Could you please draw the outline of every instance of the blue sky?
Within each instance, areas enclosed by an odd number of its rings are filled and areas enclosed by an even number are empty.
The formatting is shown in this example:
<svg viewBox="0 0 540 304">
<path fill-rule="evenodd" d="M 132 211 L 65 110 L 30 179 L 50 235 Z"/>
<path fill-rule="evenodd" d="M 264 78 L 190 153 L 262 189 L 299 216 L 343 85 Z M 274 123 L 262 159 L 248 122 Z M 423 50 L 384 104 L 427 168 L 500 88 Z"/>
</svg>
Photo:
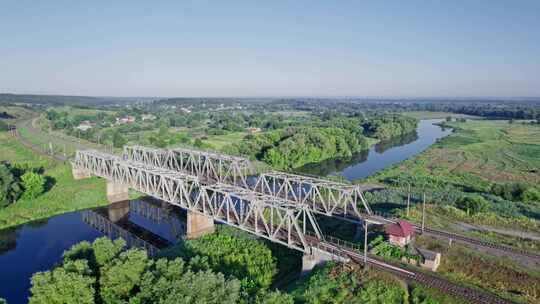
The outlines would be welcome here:
<svg viewBox="0 0 540 304">
<path fill-rule="evenodd" d="M 6 1 L 0 1 L 0 92 L 120 96 L 368 96 L 397 97 L 540 96 L 540 1 L 479 1 L 434 1 L 109 1 Z"/>
</svg>

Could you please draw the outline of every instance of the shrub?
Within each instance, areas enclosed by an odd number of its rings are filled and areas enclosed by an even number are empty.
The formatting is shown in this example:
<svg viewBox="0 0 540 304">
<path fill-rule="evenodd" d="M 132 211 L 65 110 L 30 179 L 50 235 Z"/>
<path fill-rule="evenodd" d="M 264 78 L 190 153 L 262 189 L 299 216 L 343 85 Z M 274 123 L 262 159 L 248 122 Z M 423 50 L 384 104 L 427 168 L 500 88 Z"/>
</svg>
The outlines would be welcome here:
<svg viewBox="0 0 540 304">
<path fill-rule="evenodd" d="M 45 180 L 43 176 L 37 173 L 30 171 L 28 171 L 21 176 L 22 183 L 24 190 L 23 196 L 22 194 L 23 199 L 32 199 L 37 197 L 44 192 Z"/>
<path fill-rule="evenodd" d="M 0 207 L 4 207 L 14 202 L 19 198 L 23 191 L 21 186 L 17 179 L 10 168 L 7 164 L 0 163 Z"/>
<path fill-rule="evenodd" d="M 521 195 L 521 200 L 524 202 L 540 202 L 540 190 L 531 187 L 523 192 Z"/>
<path fill-rule="evenodd" d="M 489 204 L 486 199 L 479 195 L 473 194 L 474 195 L 470 195 L 464 196 L 456 202 L 456 207 L 467 212 L 468 215 L 475 214 L 486 211 L 488 209 L 489 205 Z"/>
</svg>

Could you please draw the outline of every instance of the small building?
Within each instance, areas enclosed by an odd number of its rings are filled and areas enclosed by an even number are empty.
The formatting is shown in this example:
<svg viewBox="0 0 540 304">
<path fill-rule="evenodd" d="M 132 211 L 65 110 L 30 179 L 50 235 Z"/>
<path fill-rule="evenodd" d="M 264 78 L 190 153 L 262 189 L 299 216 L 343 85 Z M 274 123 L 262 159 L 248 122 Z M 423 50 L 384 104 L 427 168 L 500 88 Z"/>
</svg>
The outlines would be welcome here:
<svg viewBox="0 0 540 304">
<path fill-rule="evenodd" d="M 143 114 L 141 117 L 142 121 L 152 121 L 156 119 L 156 116 L 152 114 Z"/>
<path fill-rule="evenodd" d="M 126 124 L 135 122 L 136 118 L 133 116 L 128 116 L 130 115 L 120 118 L 116 118 L 116 123 L 119 124 Z"/>
<path fill-rule="evenodd" d="M 82 121 L 75 129 L 82 131 L 86 131 L 92 128 L 93 127 L 91 122 L 89 121 Z"/>
<path fill-rule="evenodd" d="M 441 260 L 441 253 L 425 249 L 417 248 L 416 247 L 417 252 L 422 256 L 422 261 L 420 262 L 420 266 L 424 268 L 428 269 L 432 271 L 436 271 L 440 264 Z"/>
<path fill-rule="evenodd" d="M 249 127 L 251 128 L 247 128 L 247 131 L 251 133 L 252 134 L 256 133 L 261 132 L 261 128 Z"/>
<path fill-rule="evenodd" d="M 390 243 L 397 246 L 403 247 L 410 243 L 413 235 L 414 235 L 414 228 L 412 224 L 408 222 L 403 220 L 396 221 L 398 222 L 386 226 L 386 232 L 388 235 Z"/>
</svg>

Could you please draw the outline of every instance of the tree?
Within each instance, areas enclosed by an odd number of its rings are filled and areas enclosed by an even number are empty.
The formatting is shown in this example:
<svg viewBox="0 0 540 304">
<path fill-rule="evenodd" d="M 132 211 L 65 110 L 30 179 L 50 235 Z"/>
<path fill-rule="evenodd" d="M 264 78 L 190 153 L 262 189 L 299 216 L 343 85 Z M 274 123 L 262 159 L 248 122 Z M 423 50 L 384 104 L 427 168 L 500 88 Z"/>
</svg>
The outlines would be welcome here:
<svg viewBox="0 0 540 304">
<path fill-rule="evenodd" d="M 447 116 L 446 119 L 447 122 L 451 122 L 452 121 L 452 117 L 451 116 Z"/>
<path fill-rule="evenodd" d="M 127 140 L 122 136 L 120 132 L 119 133 L 118 131 L 113 134 L 113 143 L 114 147 L 120 148 L 124 146 L 127 142 Z"/>
<path fill-rule="evenodd" d="M 277 290 L 272 292 L 267 292 L 262 295 L 260 295 L 257 299 L 256 303 L 259 304 L 294 304 L 294 298 L 290 295 L 286 293 L 281 293 L 281 292 Z"/>
<path fill-rule="evenodd" d="M 20 184 L 14 175 L 12 171 L 8 165 L 4 163 L 0 163 L 0 207 L 4 207 L 16 201 L 22 194 L 23 190 Z"/>
<path fill-rule="evenodd" d="M 69 303 L 76 304 L 90 304 L 94 303 L 94 297 L 95 291 L 93 287 L 95 280 L 91 275 L 91 272 L 86 261 L 82 260 L 68 262 L 61 267 L 54 269 L 53 271 L 39 272 L 33 275 L 31 280 L 32 286 L 30 291 L 32 295 L 29 300 L 30 304 L 65 304 Z"/>
<path fill-rule="evenodd" d="M 101 270 L 101 276 L 99 281 L 100 285 L 100 292 L 103 303 L 109 304 L 120 303 L 130 300 L 128 299 L 135 295 L 137 291 L 136 287 L 140 284 L 142 277 L 150 262 L 148 259 L 146 251 L 137 249 L 131 249 L 121 253 L 118 258 L 113 260 Z"/>
<path fill-rule="evenodd" d="M 475 194 L 471 195 L 464 196 L 456 202 L 456 207 L 467 212 L 468 215 L 486 211 L 489 208 L 489 204 L 482 196 Z"/>
<path fill-rule="evenodd" d="M 371 281 L 364 284 L 363 288 L 361 289 L 360 294 L 361 303 L 380 304 L 399 304 L 404 303 L 405 293 L 400 287 L 396 286 L 390 286 L 386 283 L 381 281 Z"/>
<path fill-rule="evenodd" d="M 37 173 L 30 171 L 28 171 L 21 176 L 22 183 L 24 190 L 22 197 L 24 199 L 33 199 L 37 197 L 44 192 L 45 180 L 43 176 Z"/>
</svg>

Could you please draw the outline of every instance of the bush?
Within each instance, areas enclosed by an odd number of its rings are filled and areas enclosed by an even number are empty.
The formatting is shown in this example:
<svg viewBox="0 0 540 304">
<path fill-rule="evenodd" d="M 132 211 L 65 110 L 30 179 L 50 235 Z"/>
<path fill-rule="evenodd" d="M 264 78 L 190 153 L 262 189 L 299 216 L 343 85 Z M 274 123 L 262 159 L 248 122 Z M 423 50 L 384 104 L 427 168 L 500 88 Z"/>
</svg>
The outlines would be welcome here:
<svg viewBox="0 0 540 304">
<path fill-rule="evenodd" d="M 0 208 L 8 205 L 16 201 L 22 194 L 23 190 L 19 182 L 8 165 L 0 162 Z"/>
<path fill-rule="evenodd" d="M 540 202 L 540 190 L 531 187 L 523 192 L 521 195 L 521 200 L 524 202 Z"/>
<path fill-rule="evenodd" d="M 22 197 L 24 199 L 32 199 L 37 197 L 44 192 L 45 180 L 43 176 L 37 173 L 30 171 L 28 171 L 21 176 L 22 183 L 24 190 Z"/>
<path fill-rule="evenodd" d="M 486 211 L 488 209 L 489 205 L 489 204 L 486 199 L 479 195 L 474 194 L 472 195 L 468 195 L 463 197 L 456 202 L 456 207 L 462 210 L 467 212 L 468 215 L 475 214 Z"/>
</svg>

